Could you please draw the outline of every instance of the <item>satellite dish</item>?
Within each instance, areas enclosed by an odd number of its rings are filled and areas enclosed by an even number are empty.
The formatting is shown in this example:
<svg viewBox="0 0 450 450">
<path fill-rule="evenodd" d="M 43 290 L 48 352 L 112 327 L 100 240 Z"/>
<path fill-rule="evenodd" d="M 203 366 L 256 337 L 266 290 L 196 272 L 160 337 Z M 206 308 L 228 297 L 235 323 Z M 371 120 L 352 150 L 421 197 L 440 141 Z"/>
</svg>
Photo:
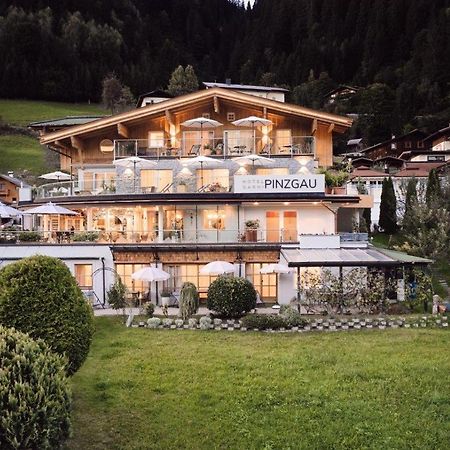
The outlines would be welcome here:
<svg viewBox="0 0 450 450">
<path fill-rule="evenodd" d="M 105 139 L 100 142 L 100 151 L 103 153 L 110 153 L 114 151 L 114 145 L 112 141 L 108 139 Z"/>
</svg>

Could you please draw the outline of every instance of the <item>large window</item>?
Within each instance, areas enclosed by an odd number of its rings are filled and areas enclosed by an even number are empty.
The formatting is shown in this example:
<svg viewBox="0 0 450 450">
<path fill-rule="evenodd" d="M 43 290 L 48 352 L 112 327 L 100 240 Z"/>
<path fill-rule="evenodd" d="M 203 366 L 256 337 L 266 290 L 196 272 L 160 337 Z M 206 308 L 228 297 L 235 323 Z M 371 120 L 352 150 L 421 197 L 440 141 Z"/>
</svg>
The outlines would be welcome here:
<svg viewBox="0 0 450 450">
<path fill-rule="evenodd" d="M 286 149 L 290 151 L 290 147 L 292 143 L 291 129 L 277 129 L 276 132 L 276 145 L 281 152 Z"/>
<path fill-rule="evenodd" d="M 277 297 L 277 274 L 261 274 L 259 270 L 267 264 L 261 263 L 246 263 L 245 267 L 246 273 L 246 278 L 253 284 L 255 288 L 258 292 L 263 302 L 272 302 L 276 301 Z"/>
<path fill-rule="evenodd" d="M 181 288 L 184 282 L 191 282 L 196 286 L 202 296 L 204 297 L 211 282 L 215 280 L 218 276 L 200 275 L 200 269 L 204 266 L 199 264 L 187 264 L 173 265 L 164 265 L 164 270 L 171 274 L 171 278 L 166 283 L 168 289 L 175 291 L 179 291 Z"/>
<path fill-rule="evenodd" d="M 156 170 L 141 170 L 140 175 L 141 183 L 141 187 L 146 190 L 150 192 L 159 192 L 172 183 L 173 179 L 173 171 L 165 169 L 160 169 Z"/>
<path fill-rule="evenodd" d="M 154 132 L 156 131 L 153 131 L 148 133 L 148 144 L 149 148 L 160 148 L 164 147 L 164 132 L 160 131 Z"/>
<path fill-rule="evenodd" d="M 122 281 L 130 292 L 148 292 L 149 284 L 150 283 L 138 280 L 134 280 L 131 276 L 133 273 L 143 268 L 145 264 L 116 264 L 116 270 Z"/>
<path fill-rule="evenodd" d="M 75 274 L 75 278 L 80 288 L 87 290 L 91 290 L 93 286 L 92 277 L 92 264 L 74 264 Z"/>
<path fill-rule="evenodd" d="M 115 180 L 116 174 L 112 171 L 105 171 L 99 172 L 83 171 L 83 182 L 80 186 L 81 191 L 90 191 L 94 193 L 99 193 L 104 192 L 109 190 L 113 192 L 115 184 Z"/>
<path fill-rule="evenodd" d="M 212 210 L 203 210 L 203 226 L 205 230 L 221 230 L 225 229 L 225 210 L 219 209 Z"/>
<path fill-rule="evenodd" d="M 229 169 L 197 169 L 197 187 L 199 188 L 203 186 L 206 187 L 209 192 L 224 192 L 228 191 L 229 187 Z"/>
<path fill-rule="evenodd" d="M 256 174 L 259 175 L 287 175 L 289 174 L 289 170 L 286 166 L 285 168 L 281 167 L 282 168 L 257 168 L 256 170 Z"/>
</svg>

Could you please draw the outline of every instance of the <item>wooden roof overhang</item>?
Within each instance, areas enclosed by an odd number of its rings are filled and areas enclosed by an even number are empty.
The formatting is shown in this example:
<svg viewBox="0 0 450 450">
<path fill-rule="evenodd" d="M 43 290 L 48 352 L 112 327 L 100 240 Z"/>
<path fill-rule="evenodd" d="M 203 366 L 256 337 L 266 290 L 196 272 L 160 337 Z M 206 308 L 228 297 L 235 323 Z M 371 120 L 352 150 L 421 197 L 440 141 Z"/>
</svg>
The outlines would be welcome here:
<svg viewBox="0 0 450 450">
<path fill-rule="evenodd" d="M 194 194 L 190 193 L 159 193 L 154 194 L 136 194 L 131 196 L 126 194 L 122 195 L 114 194 L 110 195 L 76 196 L 60 198 L 55 200 L 58 204 L 70 207 L 99 206 L 103 207 L 112 206 L 137 204 L 142 206 L 157 205 L 222 204 L 240 204 L 257 202 L 272 203 L 282 203 L 288 201 L 294 203 L 325 203 L 358 204 L 360 200 L 359 196 L 336 195 L 314 194 L 299 194 L 277 193 L 268 194 L 258 193 L 247 194 L 239 193 L 198 193 Z M 22 202 L 21 206 L 47 203 L 49 199 L 41 199 L 30 202 Z"/>
<path fill-rule="evenodd" d="M 188 111 L 193 107 L 199 106 L 213 102 L 227 101 L 249 108 L 260 109 L 262 114 L 265 112 L 292 116 L 309 119 L 316 123 L 320 122 L 329 125 L 334 132 L 343 132 L 351 126 L 352 120 L 347 117 L 311 109 L 300 106 L 262 98 L 252 95 L 220 88 L 212 88 L 182 96 L 101 119 L 81 125 L 71 127 L 41 136 L 40 140 L 41 144 L 53 145 L 65 147 L 69 140 L 72 147 L 76 147 L 76 139 L 81 140 L 85 137 L 89 137 L 117 130 L 120 126 L 124 127 L 143 122 L 151 118 L 164 117 L 170 119 L 171 115 Z"/>
</svg>

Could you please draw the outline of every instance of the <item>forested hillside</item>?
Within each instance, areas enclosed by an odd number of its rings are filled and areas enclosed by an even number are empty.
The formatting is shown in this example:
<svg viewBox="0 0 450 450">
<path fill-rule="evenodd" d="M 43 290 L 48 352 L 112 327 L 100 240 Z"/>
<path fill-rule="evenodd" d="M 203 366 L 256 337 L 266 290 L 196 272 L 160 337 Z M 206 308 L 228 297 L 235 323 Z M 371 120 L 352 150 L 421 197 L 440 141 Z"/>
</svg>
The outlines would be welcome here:
<svg viewBox="0 0 450 450">
<path fill-rule="evenodd" d="M 223 80 L 227 77 L 240 82 L 284 85 L 291 88 L 291 101 L 318 108 L 324 107 L 323 95 L 341 82 L 364 87 L 352 102 L 334 105 L 336 112 L 357 112 L 362 119 L 354 133 L 363 133 L 370 143 L 417 126 L 432 129 L 446 124 L 449 118 L 450 40 L 450 4 L 447 0 L 256 0 L 254 8 L 246 10 L 240 3 L 223 0 L 33 0 L 0 1 L 0 97 L 71 101 L 99 100 L 102 78 L 113 70 L 135 95 L 159 87 L 166 87 L 170 74 L 178 64 L 192 64 L 200 80 Z"/>
</svg>

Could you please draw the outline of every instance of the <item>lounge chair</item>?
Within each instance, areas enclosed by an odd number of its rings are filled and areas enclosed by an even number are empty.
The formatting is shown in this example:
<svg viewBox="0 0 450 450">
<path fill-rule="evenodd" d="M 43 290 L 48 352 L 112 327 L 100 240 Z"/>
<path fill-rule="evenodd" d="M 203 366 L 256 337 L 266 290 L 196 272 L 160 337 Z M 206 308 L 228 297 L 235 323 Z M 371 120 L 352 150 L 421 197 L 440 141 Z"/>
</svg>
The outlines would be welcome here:
<svg viewBox="0 0 450 450">
<path fill-rule="evenodd" d="M 191 149 L 188 154 L 189 155 L 195 155 L 195 156 L 199 155 L 201 146 L 200 144 L 194 144 L 196 145 L 192 145 Z"/>
</svg>

